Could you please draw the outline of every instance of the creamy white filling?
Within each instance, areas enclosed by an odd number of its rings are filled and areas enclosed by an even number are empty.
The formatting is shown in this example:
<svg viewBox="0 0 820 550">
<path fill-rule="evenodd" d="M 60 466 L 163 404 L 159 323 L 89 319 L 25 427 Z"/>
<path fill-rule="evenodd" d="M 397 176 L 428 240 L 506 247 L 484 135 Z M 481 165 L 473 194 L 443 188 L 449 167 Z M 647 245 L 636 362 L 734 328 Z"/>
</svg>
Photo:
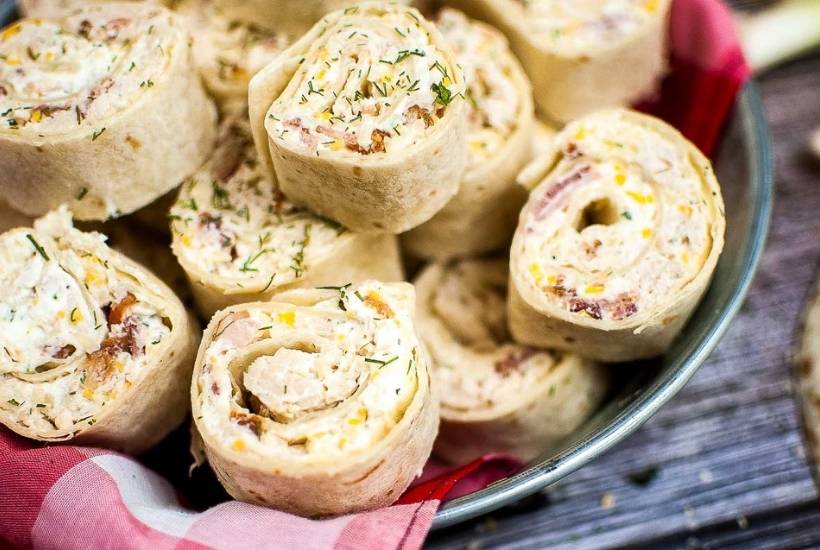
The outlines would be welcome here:
<svg viewBox="0 0 820 550">
<path fill-rule="evenodd" d="M 424 279 L 435 284 L 426 297 L 420 312 L 419 327 L 420 335 L 431 355 L 435 382 L 439 384 L 443 414 L 480 414 L 484 412 L 515 409 L 521 403 L 524 396 L 536 393 L 557 363 L 557 356 L 550 352 L 524 347 L 513 343 L 507 332 L 505 309 L 507 278 L 507 262 L 499 260 L 475 260 L 435 268 L 440 270 L 435 281 Z"/>
<path fill-rule="evenodd" d="M 171 331 L 161 316 L 146 300 L 130 275 L 117 271 L 97 247 L 74 247 L 60 237 L 36 231 L 7 233 L 0 240 L 0 260 L 9 267 L 0 278 L 0 415 L 9 421 L 40 432 L 79 430 L 94 424 L 98 413 L 120 393 L 143 376 L 153 348 L 165 341 Z M 120 308 L 120 318 L 111 318 L 111 312 L 126 301 L 130 304 Z M 84 235 L 90 244 L 102 244 L 92 235 Z"/>
<path fill-rule="evenodd" d="M 195 266 L 199 272 L 212 274 L 225 279 L 226 288 L 266 290 L 290 283 L 306 275 L 314 264 L 322 260 L 349 237 L 341 226 L 294 206 L 275 190 L 259 163 L 246 123 L 229 121 L 223 127 L 220 139 L 210 162 L 182 186 L 178 200 L 171 211 L 176 253 L 185 265 Z"/>
<path fill-rule="evenodd" d="M 557 49 L 580 52 L 608 45 L 638 31 L 663 4 L 663 0 L 522 0 L 524 7 L 524 21 L 528 28 L 547 44 Z"/>
<path fill-rule="evenodd" d="M 294 149 L 319 153 L 328 151 L 337 156 L 353 156 L 403 150 L 416 144 L 429 132 L 446 110 L 450 102 L 462 99 L 463 90 L 454 75 L 459 68 L 451 66 L 435 44 L 416 12 L 400 10 L 374 14 L 364 8 L 349 8 L 343 17 L 323 31 L 320 38 L 311 45 L 288 85 L 269 110 L 266 127 L 271 137 Z"/>
<path fill-rule="evenodd" d="M 162 81 L 175 49 L 183 46 L 181 30 L 167 11 L 136 4 L 126 11 L 105 5 L 93 6 L 62 19 L 53 20 L 27 19 L 13 24 L 0 32 L 0 131 L 34 134 L 58 134 L 75 131 L 78 126 L 89 127 L 89 139 L 95 139 L 105 130 L 104 122 L 115 113 L 125 109 Z"/>
<path fill-rule="evenodd" d="M 407 312 L 400 309 L 391 298 L 389 289 L 378 283 L 367 283 L 357 287 L 346 287 L 328 293 L 329 298 L 309 307 L 301 307 L 278 304 L 270 311 L 250 307 L 222 320 L 214 338 L 206 350 L 199 384 L 201 408 L 199 422 L 208 434 L 238 452 L 248 452 L 265 457 L 286 457 L 290 460 L 323 460 L 368 449 L 386 435 L 402 418 L 417 389 L 417 370 L 421 365 L 414 332 Z"/>
<path fill-rule="evenodd" d="M 685 146 L 646 127 L 624 119 L 615 113 L 573 123 L 559 137 L 560 158 L 548 175 L 533 192 L 518 231 L 523 231 L 521 269 L 527 282 L 555 303 L 566 305 L 571 311 L 593 317 L 619 320 L 664 303 L 697 275 L 711 250 L 711 219 L 716 216 L 714 196 L 701 175 L 710 171 L 712 167 L 697 165 Z"/>
<path fill-rule="evenodd" d="M 268 63 L 276 54 L 287 46 L 287 39 L 285 35 L 262 29 L 232 19 L 229 13 L 224 13 L 210 0 L 184 0 L 174 6 L 175 11 L 185 16 L 194 39 L 194 57 L 196 64 L 203 73 L 210 86 L 246 86 L 251 77 Z"/>
<path fill-rule="evenodd" d="M 453 49 L 464 72 L 467 85 L 469 163 L 473 166 L 495 157 L 515 128 L 522 106 L 521 92 L 514 82 L 515 62 L 504 38 L 498 32 L 483 24 L 471 21 L 459 11 L 444 8 L 435 23 L 445 39 Z"/>
</svg>

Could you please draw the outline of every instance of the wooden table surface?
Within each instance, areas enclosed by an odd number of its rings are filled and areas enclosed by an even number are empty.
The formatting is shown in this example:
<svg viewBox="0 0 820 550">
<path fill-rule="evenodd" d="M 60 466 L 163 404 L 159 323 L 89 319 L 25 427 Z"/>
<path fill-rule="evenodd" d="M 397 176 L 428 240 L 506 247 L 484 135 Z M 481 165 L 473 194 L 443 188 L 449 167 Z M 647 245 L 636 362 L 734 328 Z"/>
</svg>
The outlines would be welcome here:
<svg viewBox="0 0 820 550">
<path fill-rule="evenodd" d="M 776 162 L 776 195 L 771 227 L 762 263 L 743 309 L 716 350 L 683 391 L 634 435 L 543 494 L 514 507 L 431 536 L 429 549 L 482 548 L 597 548 L 648 546 L 655 548 L 820 548 L 820 493 L 806 461 L 790 379 L 789 353 L 795 342 L 798 321 L 807 291 L 814 279 L 820 253 L 820 163 L 806 150 L 809 132 L 820 125 L 820 54 L 771 71 L 757 80 L 767 109 Z"/>
</svg>

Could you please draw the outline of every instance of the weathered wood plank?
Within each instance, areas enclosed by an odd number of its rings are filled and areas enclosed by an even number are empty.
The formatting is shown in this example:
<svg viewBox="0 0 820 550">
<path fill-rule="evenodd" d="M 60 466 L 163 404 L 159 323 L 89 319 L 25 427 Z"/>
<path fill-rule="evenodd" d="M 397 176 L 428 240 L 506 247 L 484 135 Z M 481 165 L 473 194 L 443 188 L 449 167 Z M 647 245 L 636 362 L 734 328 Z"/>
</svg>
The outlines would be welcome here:
<svg viewBox="0 0 820 550">
<path fill-rule="evenodd" d="M 794 344 L 796 323 L 820 253 L 820 164 L 808 156 L 805 145 L 809 131 L 820 124 L 820 57 L 792 63 L 765 76 L 760 82 L 770 122 L 777 160 L 777 188 L 773 223 L 760 271 L 745 306 L 717 350 L 681 394 L 628 440 L 547 492 L 550 498 L 432 536 L 429 548 L 605 548 L 640 544 L 676 547 L 691 545 L 736 548 L 778 548 L 820 545 L 820 503 L 804 454 L 790 382 L 788 355 Z M 629 474 L 642 473 L 645 482 L 654 467 L 656 474 L 643 486 L 636 484 Z"/>
</svg>

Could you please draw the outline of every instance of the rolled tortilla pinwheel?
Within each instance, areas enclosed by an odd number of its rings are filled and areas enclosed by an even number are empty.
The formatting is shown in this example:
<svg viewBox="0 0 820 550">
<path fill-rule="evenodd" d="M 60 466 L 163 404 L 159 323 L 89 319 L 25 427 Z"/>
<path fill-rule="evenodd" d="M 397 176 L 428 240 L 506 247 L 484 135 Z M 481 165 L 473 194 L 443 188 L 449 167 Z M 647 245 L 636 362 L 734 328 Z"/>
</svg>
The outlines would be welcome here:
<svg viewBox="0 0 820 550">
<path fill-rule="evenodd" d="M 569 350 L 601 361 L 624 361 L 663 354 L 684 324 L 707 287 L 724 244 L 725 216 L 720 188 L 710 162 L 694 146 L 664 121 L 632 111 L 617 109 L 594 113 L 571 123 L 556 136 L 552 153 L 538 158 L 520 176 L 526 184 L 538 183 L 522 212 L 512 245 L 509 314 L 511 334 L 520 343 Z"/>
<path fill-rule="evenodd" d="M 809 299 L 803 322 L 803 335 L 795 358 L 796 376 L 803 409 L 803 423 L 811 459 L 820 473 L 820 281 L 819 279 Z"/>
<path fill-rule="evenodd" d="M 565 122 L 601 108 L 623 106 L 652 93 L 666 68 L 666 35 L 671 0 L 450 0 L 448 4 L 464 11 L 469 15 L 489 22 L 506 34 L 514 51 L 532 81 L 537 107 L 548 117 L 559 122 Z"/>
<path fill-rule="evenodd" d="M 9 204 L 28 215 L 39 215 L 65 202 L 79 220 L 99 220 L 133 212 L 174 187 L 197 169 L 211 149 L 215 132 L 215 108 L 205 94 L 191 59 L 189 36 L 179 18 L 163 7 L 136 3 L 107 3 L 90 5 L 62 19 L 24 19 L 0 31 L 0 143 L 0 191 Z"/>
<path fill-rule="evenodd" d="M 451 463 L 465 463 L 487 452 L 506 452 L 527 461 L 553 449 L 575 431 L 600 404 L 607 390 L 608 380 L 601 367 L 574 354 L 537 349 L 513 343 L 507 331 L 505 309 L 508 269 L 506 260 L 491 259 L 429 264 L 414 282 L 418 293 L 417 325 L 420 336 L 430 353 L 434 381 L 441 396 L 441 426 L 434 453 Z"/>
<path fill-rule="evenodd" d="M 185 17 L 194 40 L 194 60 L 202 75 L 206 86 L 212 95 L 221 103 L 236 100 L 247 103 L 248 84 L 252 76 L 271 61 L 273 57 L 287 46 L 288 39 L 284 33 L 266 29 L 236 20 L 231 13 L 220 9 L 216 0 L 183 0 L 174 5 L 174 10 Z"/>
<path fill-rule="evenodd" d="M 414 9 L 394 4 L 365 3 L 329 14 L 253 78 L 250 85 L 250 116 L 255 144 L 265 165 L 274 173 L 279 187 L 290 200 L 359 232 L 400 233 L 428 220 L 456 194 L 466 161 L 466 124 L 463 73 L 437 30 Z"/>
<path fill-rule="evenodd" d="M 217 310 L 236 303 L 265 300 L 275 293 L 293 287 L 311 287 L 343 284 L 372 278 L 387 281 L 404 280 L 397 240 L 394 235 L 370 235 L 351 232 L 337 224 L 291 204 L 274 188 L 259 165 L 246 119 L 237 116 L 224 121 L 212 159 L 182 186 L 177 202 L 171 210 L 173 249 L 190 280 L 199 309 L 208 318 Z"/>
<path fill-rule="evenodd" d="M 84 233 L 72 227 L 70 215 L 64 207 L 35 222 L 34 227 L 13 229 L 0 236 L 0 261 L 4 267 L 0 274 L 0 423 L 25 437 L 48 442 L 72 440 L 80 444 L 98 445 L 136 454 L 154 445 L 184 420 L 188 410 L 187 393 L 198 337 L 196 326 L 172 291 L 143 267 L 108 247 L 100 233 Z"/>
<path fill-rule="evenodd" d="M 516 175 L 531 158 L 533 149 L 534 118 L 531 86 L 520 65 L 509 49 L 506 39 L 498 31 L 483 23 L 472 21 L 456 10 L 446 9 L 441 11 L 436 21 L 436 26 L 453 49 L 464 71 L 467 83 L 468 163 L 458 192 L 450 202 L 430 220 L 412 230 L 403 237 L 403 245 L 414 255 L 421 258 L 443 259 L 477 255 L 508 246 L 515 228 L 518 214 L 526 199 L 526 191 L 515 183 Z"/>
<path fill-rule="evenodd" d="M 274 301 L 238 305 L 216 313 L 204 335 L 194 371 L 192 390 L 193 417 L 207 457 L 221 483 L 234 498 L 306 516 L 335 515 L 377 508 L 393 503 L 420 472 L 431 451 L 438 427 L 438 402 L 431 392 L 427 357 L 418 341 L 413 322 L 414 292 L 411 284 L 370 282 L 327 289 L 292 290 L 276 296 Z"/>
</svg>

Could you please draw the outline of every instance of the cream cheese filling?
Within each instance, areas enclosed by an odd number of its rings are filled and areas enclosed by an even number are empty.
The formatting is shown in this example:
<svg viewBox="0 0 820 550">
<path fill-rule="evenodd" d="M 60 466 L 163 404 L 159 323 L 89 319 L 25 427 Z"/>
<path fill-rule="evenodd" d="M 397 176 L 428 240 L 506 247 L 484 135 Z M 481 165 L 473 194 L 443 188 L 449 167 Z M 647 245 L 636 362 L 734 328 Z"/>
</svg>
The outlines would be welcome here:
<svg viewBox="0 0 820 550">
<path fill-rule="evenodd" d="M 125 14 L 111 6 L 99 5 L 75 13 L 61 20 L 25 19 L 0 30 L 0 132 L 12 132 L 31 136 L 56 135 L 74 132 L 79 127 L 88 128 L 90 139 L 95 139 L 105 130 L 105 122 L 115 113 L 126 109 L 162 80 L 182 36 L 171 14 L 165 10 L 136 5 Z"/>
<path fill-rule="evenodd" d="M 467 84 L 468 116 L 468 135 L 469 167 L 494 158 L 515 129 L 522 106 L 520 91 L 513 80 L 514 60 L 511 56 L 504 38 L 484 25 L 472 22 L 459 11 L 444 8 L 436 21 L 436 26 L 453 49 L 464 72 Z"/>
<path fill-rule="evenodd" d="M 169 322 L 151 304 L 131 275 L 121 271 L 98 250 L 105 237 L 93 233 L 85 236 L 88 246 L 77 245 L 35 230 L 7 233 L 0 243 L 0 259 L 8 267 L 0 277 L 0 407 L 2 414 L 23 426 L 40 432 L 65 431 L 91 426 L 107 402 L 111 401 L 143 376 L 153 349 L 163 343 L 170 334 Z"/>
<path fill-rule="evenodd" d="M 290 283 L 302 277 L 317 263 L 330 254 L 338 243 L 350 237 L 342 226 L 293 205 L 267 179 L 257 157 L 246 122 L 237 121 L 224 124 L 217 147 L 209 164 L 183 184 L 178 200 L 170 210 L 176 251 L 185 264 L 196 266 L 198 271 L 215 275 L 225 279 L 226 284 L 237 289 L 257 289 L 261 291 Z"/>
<path fill-rule="evenodd" d="M 698 165 L 685 147 L 648 127 L 625 121 L 614 112 L 602 117 L 590 118 L 574 123 L 562 133 L 558 158 L 546 177 L 533 192 L 521 219 L 521 271 L 526 282 L 550 300 L 574 313 L 585 314 L 595 319 L 620 320 L 664 304 L 698 275 L 712 248 L 711 225 L 717 215 L 714 197 L 702 175 L 712 167 Z"/>
<path fill-rule="evenodd" d="M 662 6 L 664 0 L 523 0 L 523 21 L 539 40 L 548 46 L 557 50 L 578 54 L 607 46 L 639 31 Z"/>
<path fill-rule="evenodd" d="M 413 10 L 397 10 L 375 15 L 354 6 L 345 10 L 344 16 L 327 28 L 309 48 L 285 90 L 269 109 L 265 126 L 270 136 L 291 148 L 318 154 L 331 151 L 334 156 L 356 156 L 403 150 L 421 141 L 444 114 L 450 102 L 464 93 L 454 81 L 453 74 L 459 68 L 450 66 Z"/>
<path fill-rule="evenodd" d="M 391 300 L 390 290 L 379 283 L 371 282 L 356 287 L 346 286 L 328 290 L 328 298 L 309 306 L 295 306 L 274 302 L 271 308 L 236 309 L 220 320 L 212 340 L 205 350 L 200 380 L 200 429 L 239 453 L 305 463 L 332 462 L 355 453 L 365 452 L 382 439 L 401 421 L 418 388 L 419 353 L 411 318 Z"/>
</svg>

